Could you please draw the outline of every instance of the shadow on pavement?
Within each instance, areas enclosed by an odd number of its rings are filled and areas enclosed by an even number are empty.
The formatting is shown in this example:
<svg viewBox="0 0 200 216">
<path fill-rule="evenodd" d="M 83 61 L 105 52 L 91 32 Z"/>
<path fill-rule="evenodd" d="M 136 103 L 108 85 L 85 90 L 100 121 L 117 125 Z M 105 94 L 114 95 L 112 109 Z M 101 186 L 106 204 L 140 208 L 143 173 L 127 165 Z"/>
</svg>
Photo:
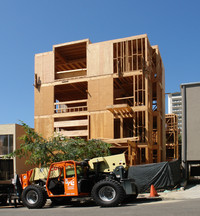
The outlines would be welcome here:
<svg viewBox="0 0 200 216">
<path fill-rule="evenodd" d="M 52 208 L 79 208 L 94 207 L 98 207 L 96 204 L 93 200 L 82 200 L 80 201 L 72 201 L 69 203 L 58 205 L 51 203 L 53 202 L 47 201 L 47 203 L 43 209 Z M 140 204 L 149 203 L 160 201 L 162 201 L 162 198 L 158 197 L 154 197 L 156 198 L 139 198 L 135 200 L 126 202 L 123 202 L 119 207 L 131 206 Z M 7 205 L 5 206 L 0 206 L 0 210 L 2 208 L 15 208 L 15 206 L 13 205 Z M 18 207 L 17 208 L 25 207 L 21 204 L 16 206 Z M 105 207 L 100 207 L 98 208 L 103 208 Z M 114 208 L 116 208 L 115 206 Z"/>
<path fill-rule="evenodd" d="M 190 180 L 188 181 L 186 186 L 185 189 L 189 189 L 194 187 L 199 184 L 200 184 L 200 179 L 192 179 L 194 180 Z"/>
<path fill-rule="evenodd" d="M 44 207 L 46 208 L 68 208 L 73 207 L 77 208 L 94 207 L 98 207 L 96 204 L 94 201 L 90 200 L 85 200 L 87 201 L 73 201 L 69 204 L 63 205 L 55 205 L 51 204 Z M 118 206 L 121 207 L 130 206 L 135 205 L 147 203 L 157 202 L 158 201 L 162 201 L 162 198 L 158 197 L 154 197 L 156 198 L 139 198 L 133 201 L 125 202 Z M 109 208 L 107 207 L 100 207 L 98 208 Z M 116 208 L 115 206 L 114 208 Z"/>
</svg>

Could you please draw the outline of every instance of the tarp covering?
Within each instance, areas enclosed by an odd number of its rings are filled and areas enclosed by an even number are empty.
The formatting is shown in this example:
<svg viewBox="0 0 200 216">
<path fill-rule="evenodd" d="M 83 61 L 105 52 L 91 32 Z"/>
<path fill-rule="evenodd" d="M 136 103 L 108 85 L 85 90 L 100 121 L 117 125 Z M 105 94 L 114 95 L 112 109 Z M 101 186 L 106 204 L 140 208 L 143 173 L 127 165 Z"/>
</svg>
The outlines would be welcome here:
<svg viewBox="0 0 200 216">
<path fill-rule="evenodd" d="M 48 176 L 49 168 L 34 168 L 29 181 L 32 182 L 36 181 L 40 179 L 42 180 L 46 180 Z M 59 171 L 60 170 L 56 169 L 52 171 L 51 170 L 51 174 L 50 178 L 58 177 L 59 175 Z"/>
<path fill-rule="evenodd" d="M 165 189 L 176 186 L 180 181 L 181 177 L 180 166 L 180 162 L 177 160 L 170 162 L 164 162 L 152 164 L 148 164 L 142 165 L 131 166 L 128 171 L 128 178 L 133 179 L 134 179 L 136 184 L 138 188 L 139 193 L 146 192 L 144 191 L 149 191 L 151 185 L 153 184 L 156 189 Z"/>
</svg>

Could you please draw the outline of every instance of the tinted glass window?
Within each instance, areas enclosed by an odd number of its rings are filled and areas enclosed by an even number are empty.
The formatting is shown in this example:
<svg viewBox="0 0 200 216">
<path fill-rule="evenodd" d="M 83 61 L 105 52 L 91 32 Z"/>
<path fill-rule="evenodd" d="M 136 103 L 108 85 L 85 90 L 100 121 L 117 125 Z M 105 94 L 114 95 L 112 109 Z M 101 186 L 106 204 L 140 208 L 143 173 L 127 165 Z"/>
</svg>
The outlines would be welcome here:
<svg viewBox="0 0 200 216">
<path fill-rule="evenodd" d="M 10 153 L 13 152 L 13 135 L 0 135 L 0 155 L 5 155 Z"/>
<path fill-rule="evenodd" d="M 12 178 L 13 178 L 13 160 L 11 159 L 0 159 L 0 180 L 8 180 Z"/>
</svg>

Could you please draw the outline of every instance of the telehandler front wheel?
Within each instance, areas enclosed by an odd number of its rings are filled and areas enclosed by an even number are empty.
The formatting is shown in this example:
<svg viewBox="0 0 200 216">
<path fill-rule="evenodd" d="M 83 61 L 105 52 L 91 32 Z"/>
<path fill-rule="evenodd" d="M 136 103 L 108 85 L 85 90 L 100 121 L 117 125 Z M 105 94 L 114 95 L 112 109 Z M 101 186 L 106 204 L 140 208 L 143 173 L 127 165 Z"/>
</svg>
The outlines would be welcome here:
<svg viewBox="0 0 200 216">
<path fill-rule="evenodd" d="M 104 207 L 112 207 L 116 206 L 122 202 L 124 200 L 125 196 L 125 192 L 123 188 L 117 181 L 111 180 L 103 180 L 98 182 L 93 186 L 92 193 L 91 192 L 92 197 L 97 204 L 98 205 Z"/>
<path fill-rule="evenodd" d="M 23 205 L 30 209 L 38 208 L 42 208 L 45 205 L 47 196 L 45 191 L 44 188 L 38 185 L 31 185 L 27 187 L 26 187 L 23 192 L 22 195 L 22 199 Z"/>
</svg>

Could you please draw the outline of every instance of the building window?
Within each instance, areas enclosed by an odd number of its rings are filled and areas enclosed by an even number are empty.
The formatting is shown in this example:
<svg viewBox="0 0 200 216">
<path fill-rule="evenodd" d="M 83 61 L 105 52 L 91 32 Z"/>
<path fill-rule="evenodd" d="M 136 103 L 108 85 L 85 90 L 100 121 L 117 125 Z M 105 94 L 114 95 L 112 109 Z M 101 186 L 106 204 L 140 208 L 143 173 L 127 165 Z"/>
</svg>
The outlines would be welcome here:
<svg viewBox="0 0 200 216">
<path fill-rule="evenodd" d="M 0 135 L 0 155 L 5 155 L 10 153 L 13 152 L 13 135 Z"/>
<path fill-rule="evenodd" d="M 13 170 L 13 160 L 11 159 L 0 159 L 0 179 L 3 180 L 9 180 L 14 177 Z"/>
</svg>

